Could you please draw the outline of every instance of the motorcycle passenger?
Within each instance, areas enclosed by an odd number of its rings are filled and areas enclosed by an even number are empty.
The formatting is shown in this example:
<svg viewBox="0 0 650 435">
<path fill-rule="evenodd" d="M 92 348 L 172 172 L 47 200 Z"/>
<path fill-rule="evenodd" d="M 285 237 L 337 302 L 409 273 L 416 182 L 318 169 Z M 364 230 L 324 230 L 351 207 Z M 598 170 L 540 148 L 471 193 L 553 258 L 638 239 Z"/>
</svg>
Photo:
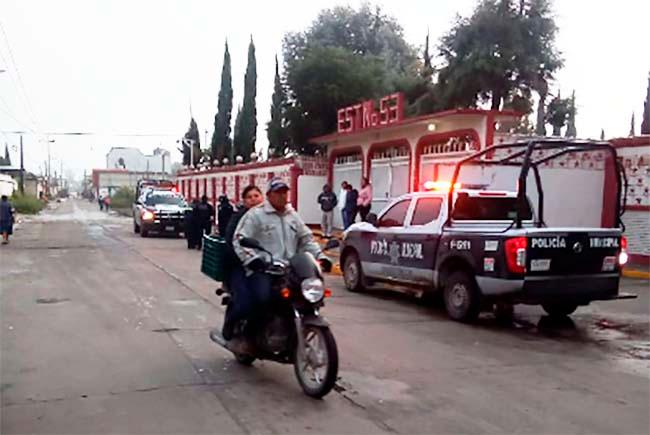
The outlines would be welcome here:
<svg viewBox="0 0 650 435">
<path fill-rule="evenodd" d="M 239 240 L 245 237 L 256 239 L 276 260 L 287 262 L 297 253 L 304 252 L 310 253 L 321 262 L 322 266 L 328 271 L 331 266 L 331 262 L 322 252 L 319 244 L 315 242 L 311 231 L 297 213 L 288 202 L 289 187 L 281 178 L 274 178 L 268 182 L 266 200 L 262 206 L 251 209 L 241 219 L 235 231 L 233 242 L 233 246 L 246 271 L 246 285 L 252 298 L 250 311 L 246 315 L 247 319 L 256 319 L 263 311 L 264 306 L 268 304 L 271 298 L 271 277 L 264 272 L 268 259 L 268 254 L 241 246 Z M 236 347 L 246 346 L 245 339 L 239 343 L 233 343 Z"/>
<path fill-rule="evenodd" d="M 225 267 L 228 272 L 224 280 L 231 296 L 231 300 L 226 310 L 222 332 L 222 336 L 227 340 L 232 339 L 235 326 L 239 320 L 243 319 L 250 310 L 250 303 L 252 299 L 249 294 L 249 290 L 246 284 L 246 272 L 240 260 L 232 249 L 232 243 L 234 234 L 240 220 L 249 209 L 256 207 L 263 203 L 263 196 L 261 191 L 257 186 L 251 185 L 243 189 L 242 197 L 243 203 L 236 213 L 232 215 L 225 230 L 224 238 L 231 251 Z"/>
</svg>

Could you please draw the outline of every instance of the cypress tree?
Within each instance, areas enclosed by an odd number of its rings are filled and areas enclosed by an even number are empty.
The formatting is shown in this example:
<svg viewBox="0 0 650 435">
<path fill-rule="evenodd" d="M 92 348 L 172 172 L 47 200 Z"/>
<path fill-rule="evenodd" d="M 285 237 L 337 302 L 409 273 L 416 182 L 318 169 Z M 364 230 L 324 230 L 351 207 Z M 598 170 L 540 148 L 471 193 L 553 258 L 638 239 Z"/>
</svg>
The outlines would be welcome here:
<svg viewBox="0 0 650 435">
<path fill-rule="evenodd" d="M 605 134 L 604 129 L 601 129 L 600 140 L 603 141 L 605 140 Z"/>
<path fill-rule="evenodd" d="M 423 65 L 422 76 L 430 81 L 433 75 L 433 68 L 431 62 L 431 56 L 429 50 L 429 31 L 427 31 L 423 56 Z"/>
<path fill-rule="evenodd" d="M 633 111 L 631 118 L 630 128 L 629 135 L 631 137 L 635 136 L 635 115 Z"/>
<path fill-rule="evenodd" d="M 226 40 L 225 47 L 224 56 L 221 79 L 221 88 L 219 92 L 218 103 L 218 110 L 215 116 L 214 131 L 212 138 L 211 146 L 212 160 L 216 159 L 220 161 L 226 156 L 232 161 L 232 143 L 230 135 L 231 131 L 232 103 L 233 98 L 231 68 L 231 61 L 227 42 Z"/>
<path fill-rule="evenodd" d="M 240 155 L 245 158 L 242 147 L 242 109 L 239 105 L 235 121 L 233 141 L 233 154 L 235 158 Z"/>
<path fill-rule="evenodd" d="M 650 76 L 649 74 L 648 81 L 647 91 L 646 98 L 644 105 L 643 118 L 641 126 L 641 135 L 650 135 Z"/>
<path fill-rule="evenodd" d="M 250 161 L 250 156 L 255 150 L 257 124 L 256 113 L 256 83 L 257 79 L 256 66 L 255 48 L 252 35 L 248 50 L 248 62 L 245 76 L 244 95 L 243 104 L 241 110 L 241 120 L 240 131 L 241 141 L 237 151 L 246 161 Z"/>
<path fill-rule="evenodd" d="M 281 81 L 279 73 L 277 54 L 275 60 L 275 70 L 274 91 L 272 96 L 271 113 L 271 119 L 267 124 L 267 136 L 269 144 L 269 158 L 283 156 L 285 149 L 288 135 L 286 130 L 285 121 L 286 94 Z"/>
</svg>

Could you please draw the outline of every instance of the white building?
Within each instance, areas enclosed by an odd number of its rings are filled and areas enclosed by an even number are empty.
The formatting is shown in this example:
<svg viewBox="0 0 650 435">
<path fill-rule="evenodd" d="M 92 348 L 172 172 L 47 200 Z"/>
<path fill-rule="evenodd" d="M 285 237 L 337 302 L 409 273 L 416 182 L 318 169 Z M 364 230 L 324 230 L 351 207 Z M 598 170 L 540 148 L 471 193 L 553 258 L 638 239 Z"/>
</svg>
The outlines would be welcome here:
<svg viewBox="0 0 650 435">
<path fill-rule="evenodd" d="M 114 147 L 107 153 L 107 169 L 125 169 L 129 171 L 147 173 L 162 173 L 171 174 L 171 156 L 169 152 L 160 148 L 155 148 L 152 155 L 145 155 L 138 148 L 124 147 Z"/>
</svg>

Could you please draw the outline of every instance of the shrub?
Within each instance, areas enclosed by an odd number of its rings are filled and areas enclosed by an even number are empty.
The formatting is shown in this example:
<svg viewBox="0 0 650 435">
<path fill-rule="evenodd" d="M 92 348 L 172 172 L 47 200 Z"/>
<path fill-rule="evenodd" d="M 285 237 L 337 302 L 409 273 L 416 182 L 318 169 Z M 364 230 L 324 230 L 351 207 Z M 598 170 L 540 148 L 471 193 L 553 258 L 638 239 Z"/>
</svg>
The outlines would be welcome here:
<svg viewBox="0 0 650 435">
<path fill-rule="evenodd" d="M 45 203 L 41 201 L 37 198 L 33 196 L 29 195 L 23 195 L 19 193 L 14 193 L 10 200 L 13 206 L 18 213 L 27 214 L 36 214 L 41 211 L 45 207 Z"/>
<path fill-rule="evenodd" d="M 111 196 L 111 200 L 110 207 L 114 209 L 130 209 L 135 201 L 135 193 L 131 188 L 127 187 L 121 187 Z"/>
</svg>

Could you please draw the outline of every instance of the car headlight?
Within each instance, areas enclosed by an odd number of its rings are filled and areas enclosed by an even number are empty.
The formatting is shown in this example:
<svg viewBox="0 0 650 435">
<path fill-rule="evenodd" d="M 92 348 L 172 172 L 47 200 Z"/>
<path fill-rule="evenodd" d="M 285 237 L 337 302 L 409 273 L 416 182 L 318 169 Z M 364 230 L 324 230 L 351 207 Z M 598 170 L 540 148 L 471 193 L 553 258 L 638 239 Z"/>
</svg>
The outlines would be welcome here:
<svg viewBox="0 0 650 435">
<path fill-rule="evenodd" d="M 301 287 L 302 292 L 305 299 L 310 302 L 313 303 L 317 302 L 323 298 L 324 294 L 324 286 L 322 280 L 314 277 L 303 280 Z"/>
</svg>

